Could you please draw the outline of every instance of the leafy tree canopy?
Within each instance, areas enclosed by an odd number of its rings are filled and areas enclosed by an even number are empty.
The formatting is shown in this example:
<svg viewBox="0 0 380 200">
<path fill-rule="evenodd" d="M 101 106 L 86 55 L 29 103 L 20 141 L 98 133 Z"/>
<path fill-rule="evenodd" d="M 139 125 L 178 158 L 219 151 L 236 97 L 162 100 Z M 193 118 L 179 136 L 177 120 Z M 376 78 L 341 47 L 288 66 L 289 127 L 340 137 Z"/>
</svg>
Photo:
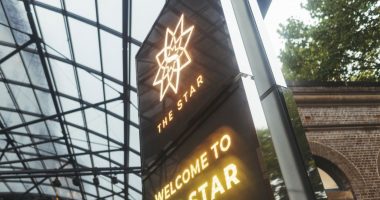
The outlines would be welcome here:
<svg viewBox="0 0 380 200">
<path fill-rule="evenodd" d="M 380 81 L 380 0 L 309 0 L 303 7 L 303 8 L 309 11 L 313 22 L 308 24 L 293 18 L 289 19 L 285 25 L 281 25 L 279 32 L 285 40 L 285 48 L 281 51 L 280 58 L 283 63 L 283 71 L 287 79 L 294 80 L 311 80 L 334 81 Z"/>
</svg>

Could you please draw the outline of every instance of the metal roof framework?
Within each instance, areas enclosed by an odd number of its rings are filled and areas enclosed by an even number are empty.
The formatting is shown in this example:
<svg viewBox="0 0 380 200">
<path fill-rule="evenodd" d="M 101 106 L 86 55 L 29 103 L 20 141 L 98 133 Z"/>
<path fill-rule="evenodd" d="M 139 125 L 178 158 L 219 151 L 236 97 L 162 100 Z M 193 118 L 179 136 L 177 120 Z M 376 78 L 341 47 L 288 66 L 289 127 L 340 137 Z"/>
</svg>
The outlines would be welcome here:
<svg viewBox="0 0 380 200">
<path fill-rule="evenodd" d="M 118 0 L 112 1 L 91 0 L 79 3 L 65 0 L 1 0 L 0 5 L 0 197 L 16 197 L 21 200 L 38 195 L 41 199 L 54 196 L 63 199 L 141 199 L 140 157 L 136 85 L 133 80 L 134 72 L 131 68 L 132 48 L 138 48 L 142 43 L 131 37 L 131 0 Z M 112 21 L 107 15 L 120 16 Z M 58 178 L 60 186 L 55 183 Z"/>
</svg>

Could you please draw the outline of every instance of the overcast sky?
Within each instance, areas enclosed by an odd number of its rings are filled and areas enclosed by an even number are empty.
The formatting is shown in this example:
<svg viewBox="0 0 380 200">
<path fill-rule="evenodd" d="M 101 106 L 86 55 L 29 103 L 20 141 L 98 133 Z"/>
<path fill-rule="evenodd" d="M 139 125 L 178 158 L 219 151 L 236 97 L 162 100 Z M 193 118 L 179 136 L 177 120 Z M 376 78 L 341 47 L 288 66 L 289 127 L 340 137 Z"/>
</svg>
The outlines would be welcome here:
<svg viewBox="0 0 380 200">
<path fill-rule="evenodd" d="M 279 62 L 278 56 L 282 47 L 283 49 L 283 41 L 277 31 L 279 28 L 280 23 L 285 23 L 288 18 L 293 17 L 307 22 L 310 21 L 310 17 L 307 11 L 301 8 L 301 3 L 306 3 L 306 0 L 272 0 L 270 7 L 266 16 L 264 20 L 267 31 L 272 44 L 272 48 L 274 53 L 276 54 L 277 62 Z M 280 63 L 279 66 L 283 66 Z"/>
</svg>

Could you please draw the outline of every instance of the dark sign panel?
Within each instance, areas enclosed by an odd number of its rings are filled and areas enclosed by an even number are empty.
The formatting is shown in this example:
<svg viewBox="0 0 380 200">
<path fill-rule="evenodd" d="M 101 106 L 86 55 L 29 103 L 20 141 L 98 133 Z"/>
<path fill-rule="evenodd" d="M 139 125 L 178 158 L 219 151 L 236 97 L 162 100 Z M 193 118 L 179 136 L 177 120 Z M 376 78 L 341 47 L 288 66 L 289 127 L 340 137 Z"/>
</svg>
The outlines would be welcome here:
<svg viewBox="0 0 380 200">
<path fill-rule="evenodd" d="M 260 160 L 259 146 L 237 64 L 220 2 L 216 0 L 205 1 L 201 0 L 175 1 L 168 1 L 139 52 L 137 56 L 138 84 L 143 164 L 144 198 L 158 200 L 177 199 L 273 199 L 268 181 L 264 179 Z"/>
</svg>

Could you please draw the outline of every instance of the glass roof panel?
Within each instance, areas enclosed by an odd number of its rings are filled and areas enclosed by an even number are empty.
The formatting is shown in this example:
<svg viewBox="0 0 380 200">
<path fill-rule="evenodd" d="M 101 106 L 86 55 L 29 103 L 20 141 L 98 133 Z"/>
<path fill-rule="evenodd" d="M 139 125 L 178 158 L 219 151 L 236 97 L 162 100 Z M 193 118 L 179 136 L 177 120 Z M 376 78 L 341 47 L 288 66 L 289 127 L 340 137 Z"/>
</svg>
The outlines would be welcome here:
<svg viewBox="0 0 380 200">
<path fill-rule="evenodd" d="M 120 151 L 113 151 L 112 150 L 111 155 L 112 160 L 116 162 L 116 164 L 121 165 L 122 165 L 122 164 L 124 161 L 124 152 Z M 122 181 L 125 179 L 121 177 L 123 176 L 118 176 L 118 180 L 119 179 Z M 112 164 L 112 166 L 115 166 L 115 164 Z"/>
<path fill-rule="evenodd" d="M 106 160 L 97 156 L 94 156 L 94 163 L 96 163 L 96 167 L 109 167 L 109 163 L 108 165 L 109 162 Z"/>
<path fill-rule="evenodd" d="M 38 2 L 41 2 L 45 4 L 48 4 L 55 7 L 60 8 L 61 8 L 61 1 L 59 0 L 38 0 Z"/>
<path fill-rule="evenodd" d="M 20 115 L 18 113 L 5 111 L 1 111 L 4 126 L 12 126 L 17 125 L 23 122 L 21 120 L 20 118 Z M 15 130 L 21 131 L 25 131 L 25 127 L 23 127 L 21 128 Z"/>
<path fill-rule="evenodd" d="M 78 97 L 78 93 L 76 81 L 73 68 L 72 66 L 62 62 L 52 59 L 50 59 L 51 67 L 58 91 L 58 92 L 69 95 L 73 97 Z"/>
<path fill-rule="evenodd" d="M 99 17 L 100 23 L 115 30 L 119 32 L 122 32 L 122 0 L 98 0 Z"/>
<path fill-rule="evenodd" d="M 123 108 L 124 106 L 122 101 L 120 99 L 119 101 L 115 101 L 107 104 L 107 109 L 111 112 L 112 112 L 121 117 L 123 117 Z"/>
<path fill-rule="evenodd" d="M 98 39 L 98 35 L 95 27 L 92 26 L 69 17 L 69 25 L 74 52 L 75 60 L 79 63 L 89 67 L 98 71 L 100 71 L 99 48 Z"/>
<path fill-rule="evenodd" d="M 91 20 L 96 21 L 95 2 L 94 0 L 83 0 L 77 1 L 69 0 L 65 0 L 66 10 L 73 13 L 81 16 Z"/>
<path fill-rule="evenodd" d="M 22 58 L 25 64 L 27 75 L 29 75 L 31 84 L 44 88 L 48 88 L 47 81 L 46 81 L 44 72 L 42 66 L 41 68 L 41 64 L 40 59 L 38 55 L 34 53 L 30 53 L 25 51 L 21 51 Z"/>
<path fill-rule="evenodd" d="M 108 148 L 107 141 L 109 141 L 105 139 L 100 137 L 93 134 L 88 135 L 90 136 L 90 142 L 92 151 L 98 151 L 107 150 Z"/>
<path fill-rule="evenodd" d="M 109 132 L 110 138 L 111 138 L 117 141 L 122 142 L 124 141 L 124 125 L 123 121 L 116 118 L 110 115 L 108 115 L 109 128 Z"/>
<path fill-rule="evenodd" d="M 0 94 L 3 94 L 1 95 L 0 96 L 0 107 L 8 108 L 13 109 L 14 109 L 14 105 L 12 101 L 10 96 L 8 94 L 7 96 L 8 92 L 8 91 L 5 85 L 6 84 L 0 83 Z"/>
<path fill-rule="evenodd" d="M 0 182 L 0 192 L 9 192 L 8 186 L 4 183 L 2 182 Z"/>
<path fill-rule="evenodd" d="M 135 123 L 138 124 L 139 124 L 139 120 L 138 111 L 136 107 L 132 105 L 130 107 L 130 120 Z"/>
<path fill-rule="evenodd" d="M 3 71 L 5 79 L 6 78 L 12 80 L 16 80 L 20 82 L 28 82 L 27 74 L 26 74 L 21 58 L 19 54 L 16 54 L 14 55 L 2 63 L 1 64 L 1 70 Z"/>
<path fill-rule="evenodd" d="M 133 27 L 132 32 L 132 36 L 137 39 L 141 41 L 143 41 L 147 35 L 156 19 L 158 16 L 162 8 L 166 1 L 164 0 L 137 0 L 132 2 L 132 10 L 135 11 L 140 10 L 144 10 L 144 12 L 132 12 L 132 25 Z"/>
<path fill-rule="evenodd" d="M 3 9 L 5 10 L 6 16 L 10 26 L 19 30 L 21 30 L 28 33 L 31 33 L 30 27 L 27 19 L 26 12 L 24 12 L 24 6 L 22 1 L 3 0 L 2 3 Z"/>
<path fill-rule="evenodd" d="M 91 161 L 91 160 L 90 156 L 86 155 L 79 155 L 81 156 L 76 156 L 76 160 L 78 163 L 79 164 L 87 167 L 91 167 L 92 166 Z"/>
<path fill-rule="evenodd" d="M 129 151 L 129 165 L 133 167 L 137 167 L 141 165 L 141 161 L 140 156 L 136 154 L 133 152 Z"/>
<path fill-rule="evenodd" d="M 51 196 L 55 195 L 55 191 L 54 191 L 53 187 L 44 185 L 42 185 L 40 186 L 44 193 L 49 195 L 53 195 Z"/>
<path fill-rule="evenodd" d="M 6 16 L 3 9 L 3 6 L 0 6 L 0 22 L 3 24 L 8 25 L 8 20 L 7 22 Z"/>
<path fill-rule="evenodd" d="M 22 184 L 21 184 L 22 182 L 20 181 L 18 182 L 7 182 L 8 186 L 11 188 L 12 192 L 20 193 L 26 190 L 25 186 Z"/>
<path fill-rule="evenodd" d="M 14 41 L 11 31 L 8 27 L 1 25 L 0 26 L 0 41 L 5 42 L 14 43 Z M 15 48 L 8 48 L 9 50 L 5 52 L 5 48 L 4 50 L 2 49 L 6 47 L 2 47 L 1 49 L 1 53 L 5 55 L 14 49 Z"/>
<path fill-rule="evenodd" d="M 51 115 L 55 114 L 55 112 L 53 102 L 50 93 L 44 92 L 37 90 L 35 91 L 39 102 L 42 102 L 40 103 L 44 105 L 42 107 L 41 105 L 42 114 L 47 115 Z"/>
<path fill-rule="evenodd" d="M 104 101 L 103 92 L 102 82 L 100 77 L 97 76 L 80 69 L 78 69 L 79 78 L 82 96 L 83 100 L 88 101 L 86 102 L 96 103 Z"/>
<path fill-rule="evenodd" d="M 88 149 L 88 145 L 87 138 L 85 131 L 80 130 L 72 127 L 69 127 L 70 132 L 73 145 L 80 147 L 84 149 Z"/>
<path fill-rule="evenodd" d="M 15 85 L 11 85 L 10 87 L 15 97 L 19 107 L 21 110 L 29 112 L 36 113 L 40 114 L 39 108 L 35 97 L 32 89 Z"/>
<path fill-rule="evenodd" d="M 104 123 L 105 121 L 105 113 L 93 108 L 90 108 L 85 110 L 86 118 L 87 125 L 90 130 L 93 130 L 99 132 L 103 135 L 106 135 L 106 124 Z"/>
<path fill-rule="evenodd" d="M 122 40 L 121 38 L 111 34 L 104 31 L 99 32 L 101 36 L 102 50 L 102 55 L 104 68 L 104 72 L 108 75 L 109 75 L 120 80 L 122 80 L 122 74 L 123 76 L 122 69 Z"/>
<path fill-rule="evenodd" d="M 129 174 L 129 180 L 132 186 L 133 184 L 134 188 L 139 189 L 137 190 L 142 191 L 142 182 L 140 177 L 134 174 Z"/>
<path fill-rule="evenodd" d="M 55 54 L 59 56 L 64 56 L 70 59 L 70 53 L 68 44 L 68 40 L 65 27 L 63 15 L 59 13 L 54 12 L 44 8 L 36 7 L 37 15 L 39 20 L 39 24 L 41 29 L 45 44 L 48 45 L 47 51 L 50 53 Z"/>
<path fill-rule="evenodd" d="M 139 131 L 136 127 L 132 126 L 130 126 L 130 137 L 129 135 L 130 143 L 130 147 L 135 150 L 139 152 L 140 152 L 140 138 Z"/>
</svg>

